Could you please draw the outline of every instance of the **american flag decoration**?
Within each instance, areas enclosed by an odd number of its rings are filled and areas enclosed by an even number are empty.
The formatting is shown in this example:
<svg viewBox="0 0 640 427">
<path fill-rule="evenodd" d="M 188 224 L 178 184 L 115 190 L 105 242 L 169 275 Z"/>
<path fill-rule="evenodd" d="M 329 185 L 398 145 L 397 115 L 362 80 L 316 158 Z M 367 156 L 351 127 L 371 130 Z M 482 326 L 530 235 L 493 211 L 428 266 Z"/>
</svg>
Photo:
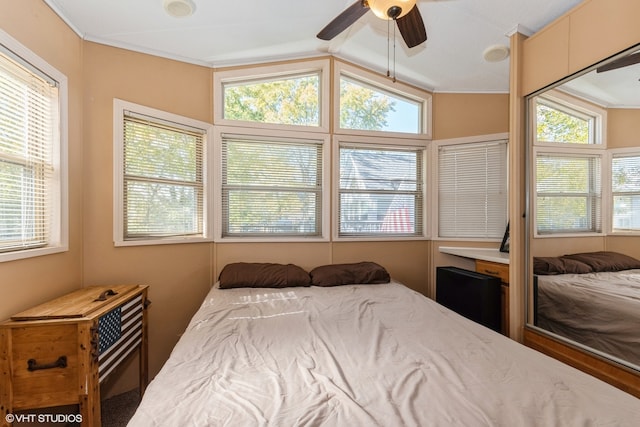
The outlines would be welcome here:
<svg viewBox="0 0 640 427">
<path fill-rule="evenodd" d="M 99 378 L 99 382 L 102 382 L 120 363 L 124 359 L 135 350 L 142 343 L 143 313 L 143 305 L 142 294 L 116 309 L 101 317 L 98 322 L 99 344 L 98 370 Z M 100 326 L 104 324 L 104 330 Z M 105 336 L 103 347 L 103 335 Z"/>
<path fill-rule="evenodd" d="M 404 207 L 394 209 L 390 209 L 386 214 L 381 225 L 381 232 L 388 233 L 403 234 L 414 233 L 414 223 L 408 208 Z"/>
<path fill-rule="evenodd" d="M 119 307 L 99 318 L 98 324 L 99 340 L 99 344 L 98 348 L 99 354 L 101 354 L 117 341 L 121 336 L 121 308 Z"/>
</svg>

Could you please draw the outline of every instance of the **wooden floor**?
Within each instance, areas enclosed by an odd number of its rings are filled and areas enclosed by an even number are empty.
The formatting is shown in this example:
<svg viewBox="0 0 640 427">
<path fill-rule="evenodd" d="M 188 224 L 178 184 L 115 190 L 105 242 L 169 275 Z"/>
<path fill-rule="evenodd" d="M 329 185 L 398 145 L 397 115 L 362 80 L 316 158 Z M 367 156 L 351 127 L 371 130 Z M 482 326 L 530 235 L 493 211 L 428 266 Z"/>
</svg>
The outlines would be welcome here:
<svg viewBox="0 0 640 427">
<path fill-rule="evenodd" d="M 591 354 L 561 342 L 532 330 L 525 329 L 524 334 L 524 344 L 561 361 L 586 372 L 628 393 L 640 398 L 640 374 L 636 371 L 630 369 Z"/>
</svg>

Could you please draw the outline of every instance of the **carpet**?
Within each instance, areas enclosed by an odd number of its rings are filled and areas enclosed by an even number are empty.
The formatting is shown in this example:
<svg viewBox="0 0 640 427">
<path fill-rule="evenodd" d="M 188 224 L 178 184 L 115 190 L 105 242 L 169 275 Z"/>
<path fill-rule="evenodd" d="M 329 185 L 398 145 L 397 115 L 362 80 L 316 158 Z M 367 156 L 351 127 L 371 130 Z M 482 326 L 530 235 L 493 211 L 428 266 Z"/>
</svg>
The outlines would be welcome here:
<svg viewBox="0 0 640 427">
<path fill-rule="evenodd" d="M 106 399 L 101 402 L 101 415 L 102 427 L 125 427 L 135 412 L 140 401 L 139 391 L 136 389 Z"/>
</svg>

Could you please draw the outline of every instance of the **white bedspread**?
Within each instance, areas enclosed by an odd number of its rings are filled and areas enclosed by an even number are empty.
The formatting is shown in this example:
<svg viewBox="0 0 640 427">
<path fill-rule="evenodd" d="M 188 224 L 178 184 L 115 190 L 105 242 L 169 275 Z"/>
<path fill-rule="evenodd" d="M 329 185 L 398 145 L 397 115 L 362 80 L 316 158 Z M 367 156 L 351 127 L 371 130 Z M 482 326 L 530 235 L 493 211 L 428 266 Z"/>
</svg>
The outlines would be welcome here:
<svg viewBox="0 0 640 427">
<path fill-rule="evenodd" d="M 397 426 L 638 426 L 640 421 L 640 400 L 458 315 L 402 285 L 393 283 L 381 285 L 354 285 L 329 288 L 248 289 L 212 290 L 180 339 L 167 363 L 149 386 L 142 402 L 129 426 Z"/>
</svg>

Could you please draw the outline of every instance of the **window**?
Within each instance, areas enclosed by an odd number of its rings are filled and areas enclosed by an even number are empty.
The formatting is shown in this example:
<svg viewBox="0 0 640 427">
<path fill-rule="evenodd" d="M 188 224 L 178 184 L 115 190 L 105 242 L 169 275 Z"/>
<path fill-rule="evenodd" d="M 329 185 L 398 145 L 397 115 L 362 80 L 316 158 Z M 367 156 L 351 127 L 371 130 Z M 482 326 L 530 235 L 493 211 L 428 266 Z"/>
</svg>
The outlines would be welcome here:
<svg viewBox="0 0 640 427">
<path fill-rule="evenodd" d="M 424 177 L 424 164 L 425 148 L 420 146 L 392 147 L 355 143 L 341 142 L 339 146 L 338 237 L 422 237 L 424 233 L 423 219 L 425 194 Z"/>
<path fill-rule="evenodd" d="M 319 114 L 320 101 L 319 96 L 319 87 L 320 79 L 319 72 L 307 75 L 289 76 L 274 79 L 255 82 L 223 83 L 224 99 L 224 118 L 230 120 L 240 120 L 267 123 L 308 126 L 319 126 L 320 119 Z"/>
<path fill-rule="evenodd" d="M 536 163 L 535 176 L 536 182 L 535 207 L 537 230 L 537 234 L 601 232 L 601 159 L 599 154 L 584 154 L 548 153 L 538 152 L 536 156 Z"/>
<path fill-rule="evenodd" d="M 338 100 L 337 108 L 334 107 L 334 121 L 337 125 L 338 133 L 380 136 L 386 134 L 392 134 L 396 137 L 409 138 L 423 138 L 427 139 L 431 137 L 431 96 L 428 92 L 420 90 L 399 82 L 393 83 L 390 80 L 336 60 L 334 79 L 336 83 L 334 89 L 334 99 Z"/>
<path fill-rule="evenodd" d="M 561 92 L 553 90 L 535 98 L 535 131 L 536 143 L 571 144 L 603 144 L 604 134 L 604 123 L 606 123 L 606 110 Z"/>
<path fill-rule="evenodd" d="M 218 71 L 214 72 L 214 122 L 218 125 L 241 126 L 251 128 L 267 128 L 296 131 L 327 132 L 329 104 L 328 98 L 329 78 L 329 59 L 274 65 L 257 66 L 240 69 Z"/>
<path fill-rule="evenodd" d="M 612 196 L 613 200 L 612 205 L 613 210 L 612 215 L 612 228 L 614 232 L 640 231 L 640 155 L 634 155 L 614 153 L 612 159 Z"/>
<path fill-rule="evenodd" d="M 2 261 L 63 251 L 67 250 L 66 151 L 66 77 L 2 32 L 0 38 L 0 252 Z"/>
<path fill-rule="evenodd" d="M 535 161 L 532 170 L 533 190 L 532 197 L 535 236 L 571 234 L 602 233 L 602 158 L 606 153 L 606 110 L 594 104 L 559 90 L 551 90 L 532 99 L 531 110 L 532 132 L 535 137 L 533 155 Z"/>
<path fill-rule="evenodd" d="M 323 155 L 325 140 L 284 136 L 282 132 L 277 135 L 262 131 L 255 134 L 239 135 L 221 132 L 220 136 L 221 146 L 221 238 L 322 238 L 324 229 L 323 217 L 325 179 Z"/>
<path fill-rule="evenodd" d="M 496 141 L 438 145 L 438 236 L 442 238 L 502 238 L 507 221 L 507 180 L 507 141 Z"/>
<path fill-rule="evenodd" d="M 372 85 L 361 82 L 356 79 L 342 75 L 340 81 L 340 128 L 348 129 L 374 131 L 401 132 L 417 134 L 421 133 L 422 118 L 422 103 L 378 88 Z"/>
<path fill-rule="evenodd" d="M 206 204 L 207 178 L 204 162 L 206 147 L 208 125 L 170 114 L 116 100 L 116 119 L 120 127 L 116 129 L 116 157 L 117 177 L 121 180 L 117 186 L 116 215 L 115 244 L 140 244 L 159 243 L 163 240 L 167 243 L 174 243 L 178 241 L 201 240 L 207 237 L 206 215 L 208 211 Z"/>
</svg>

